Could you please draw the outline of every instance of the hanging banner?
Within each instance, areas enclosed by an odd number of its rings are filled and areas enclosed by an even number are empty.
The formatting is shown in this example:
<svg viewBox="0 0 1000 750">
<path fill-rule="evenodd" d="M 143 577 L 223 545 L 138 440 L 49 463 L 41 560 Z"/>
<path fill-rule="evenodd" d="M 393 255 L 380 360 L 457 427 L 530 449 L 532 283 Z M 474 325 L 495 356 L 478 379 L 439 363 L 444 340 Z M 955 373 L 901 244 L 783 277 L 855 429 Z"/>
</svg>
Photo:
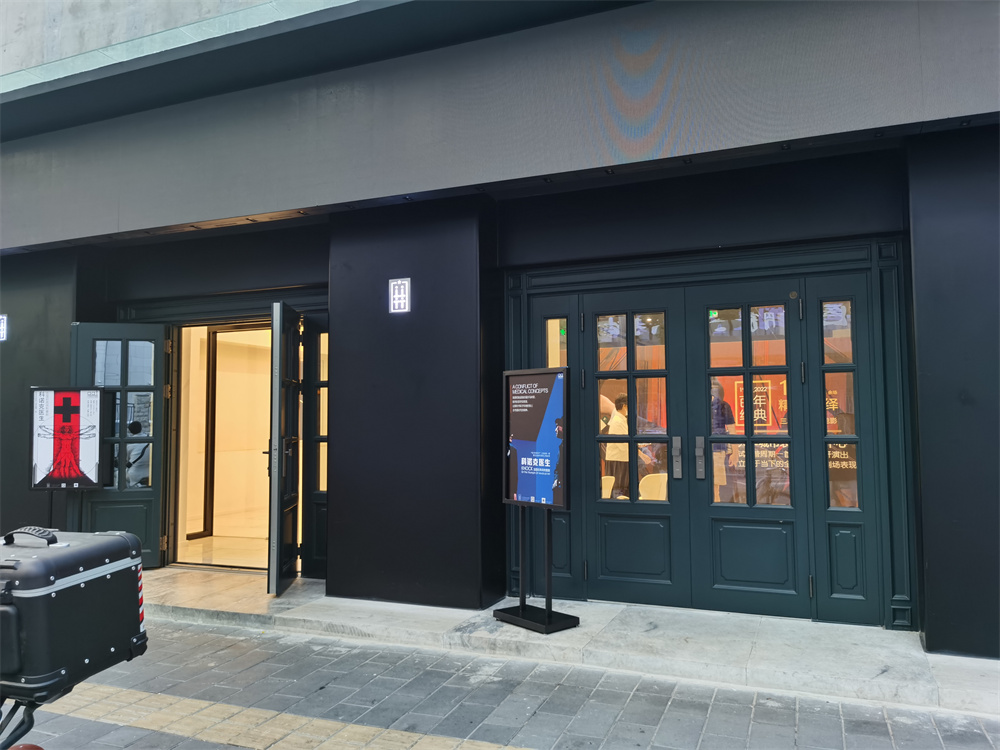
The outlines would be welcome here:
<svg viewBox="0 0 1000 750">
<path fill-rule="evenodd" d="M 66 489 L 94 487 L 98 484 L 101 391 L 97 390 L 63 389 L 33 389 L 31 473 L 31 489 Z"/>
<path fill-rule="evenodd" d="M 504 372 L 506 417 L 505 421 L 507 441 L 504 469 L 504 502 L 510 503 L 567 508 L 568 449 L 567 388 L 568 368 L 543 369 L 511 371 Z"/>
</svg>

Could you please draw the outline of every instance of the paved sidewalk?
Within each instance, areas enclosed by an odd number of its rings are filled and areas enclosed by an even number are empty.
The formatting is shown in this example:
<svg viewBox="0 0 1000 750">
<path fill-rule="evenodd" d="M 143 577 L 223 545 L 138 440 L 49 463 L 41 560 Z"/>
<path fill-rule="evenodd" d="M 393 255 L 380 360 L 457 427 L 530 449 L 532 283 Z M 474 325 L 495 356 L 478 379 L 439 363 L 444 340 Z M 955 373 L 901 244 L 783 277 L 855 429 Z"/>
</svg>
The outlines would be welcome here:
<svg viewBox="0 0 1000 750">
<path fill-rule="evenodd" d="M 378 750 L 486 750 L 501 746 L 548 750 L 685 750 L 813 748 L 820 750 L 941 750 L 1000 747 L 1000 722 L 996 717 L 841 700 L 827 700 L 776 690 L 755 690 L 606 669 L 440 650 L 228 626 L 180 623 L 151 618 L 149 652 L 138 659 L 107 670 L 38 713 L 36 728 L 23 739 L 48 749 L 117 747 L 203 750 L 228 746 L 290 750 L 374 748 Z"/>
</svg>

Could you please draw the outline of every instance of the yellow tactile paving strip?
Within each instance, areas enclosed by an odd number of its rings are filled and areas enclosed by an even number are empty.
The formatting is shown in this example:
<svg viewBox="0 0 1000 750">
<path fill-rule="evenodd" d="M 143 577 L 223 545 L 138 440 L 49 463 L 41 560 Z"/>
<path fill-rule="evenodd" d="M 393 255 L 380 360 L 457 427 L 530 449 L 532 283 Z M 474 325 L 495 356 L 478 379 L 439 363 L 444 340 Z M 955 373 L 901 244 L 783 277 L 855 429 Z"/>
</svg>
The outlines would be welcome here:
<svg viewBox="0 0 1000 750">
<path fill-rule="evenodd" d="M 365 747 L 374 750 L 492 750 L 503 746 L 484 742 L 465 740 L 309 718 L 262 709 L 241 707 L 212 702 L 87 683 L 82 683 L 66 696 L 53 703 L 42 706 L 41 710 L 79 718 L 163 732 L 196 739 L 258 750 L 358 750 Z"/>
</svg>

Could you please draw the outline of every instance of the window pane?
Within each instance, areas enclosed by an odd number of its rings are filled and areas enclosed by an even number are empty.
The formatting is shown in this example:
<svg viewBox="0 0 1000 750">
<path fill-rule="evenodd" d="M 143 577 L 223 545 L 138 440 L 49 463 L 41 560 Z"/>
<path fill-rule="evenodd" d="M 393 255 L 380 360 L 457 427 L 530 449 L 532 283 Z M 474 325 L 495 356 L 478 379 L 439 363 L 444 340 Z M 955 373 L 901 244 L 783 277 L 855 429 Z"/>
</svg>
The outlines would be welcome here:
<svg viewBox="0 0 1000 750">
<path fill-rule="evenodd" d="M 858 489 L 856 444 L 827 444 L 830 508 L 859 508 L 858 495 Z"/>
<path fill-rule="evenodd" d="M 133 437 L 145 435 L 152 435 L 152 408 L 153 392 L 131 392 L 127 394 L 126 437 Z"/>
<path fill-rule="evenodd" d="M 850 372 L 843 373 L 825 373 L 825 384 L 826 430 L 827 434 L 855 434 L 854 374 Z"/>
<path fill-rule="evenodd" d="M 601 379 L 597 381 L 599 385 L 598 398 L 599 430 L 601 434 L 628 435 L 628 415 L 629 411 L 628 396 L 628 381 L 624 379 Z"/>
<path fill-rule="evenodd" d="M 789 446 L 785 443 L 759 443 L 754 446 L 756 488 L 756 497 L 755 501 L 757 505 L 791 505 L 789 477 Z"/>
<path fill-rule="evenodd" d="M 716 435 L 728 434 L 737 435 L 745 435 L 745 413 L 743 376 L 739 375 L 710 377 L 709 384 L 711 394 L 709 419 L 711 426 L 711 434 Z"/>
<path fill-rule="evenodd" d="M 738 367 L 743 365 L 741 308 L 731 309 L 709 310 L 708 319 L 710 362 L 710 367 Z"/>
<path fill-rule="evenodd" d="M 101 473 L 101 485 L 104 487 L 117 487 L 118 483 L 119 468 L 118 461 L 120 444 L 116 442 L 112 444 L 109 443 L 102 446 L 101 455 L 102 468 Z"/>
<path fill-rule="evenodd" d="M 154 342 L 130 340 L 128 344 L 128 385 L 132 386 L 141 385 L 154 385 Z"/>
<path fill-rule="evenodd" d="M 627 369 L 626 317 L 623 313 L 618 315 L 598 316 L 597 321 L 598 357 L 598 371 L 614 371 Z"/>
<path fill-rule="evenodd" d="M 783 305 L 751 307 L 750 314 L 752 349 L 752 365 L 757 366 L 784 366 L 786 362 L 785 345 L 785 309 Z"/>
<path fill-rule="evenodd" d="M 546 320 L 546 367 L 561 367 L 567 365 L 567 318 L 554 318 Z"/>
<path fill-rule="evenodd" d="M 94 385 L 98 387 L 121 385 L 121 372 L 122 342 L 113 340 L 96 340 L 95 345 L 95 358 Z"/>
<path fill-rule="evenodd" d="M 637 447 L 638 469 L 639 473 L 638 500 L 643 501 L 667 501 L 667 486 L 670 464 L 670 451 L 668 443 L 639 443 Z"/>
<path fill-rule="evenodd" d="M 319 412 L 318 419 L 319 435 L 324 436 L 328 435 L 328 389 L 325 387 L 318 389 L 318 406 Z"/>
<path fill-rule="evenodd" d="M 713 443 L 712 448 L 712 455 L 713 459 L 712 472 L 714 488 L 714 503 L 746 504 L 745 444 L 739 443 Z"/>
<path fill-rule="evenodd" d="M 130 443 L 125 446 L 126 461 L 125 465 L 126 477 L 126 487 L 145 487 L 150 485 L 151 463 L 153 449 L 151 441 L 141 443 Z"/>
<path fill-rule="evenodd" d="M 325 381 L 329 379 L 328 358 L 329 334 L 324 332 L 319 335 L 319 371 L 318 376 L 320 381 Z"/>
<path fill-rule="evenodd" d="M 636 370 L 666 369 L 665 352 L 665 344 L 664 313 L 643 313 L 634 315 L 634 339 L 636 355 Z"/>
<path fill-rule="evenodd" d="M 318 455 L 318 474 L 317 487 L 318 491 L 323 492 L 327 491 L 327 443 L 324 442 L 317 445 Z"/>
<path fill-rule="evenodd" d="M 753 375 L 753 393 L 751 406 L 753 418 L 754 434 L 781 435 L 788 435 L 788 411 L 787 376 L 783 374 Z"/>
<path fill-rule="evenodd" d="M 666 378 L 636 378 L 637 407 L 636 422 L 636 434 L 667 434 L 667 415 Z"/>
<path fill-rule="evenodd" d="M 829 364 L 853 363 L 853 354 L 851 324 L 851 302 L 847 301 L 823 302 L 824 363 Z"/>
<path fill-rule="evenodd" d="M 629 446 L 627 442 L 604 442 L 600 444 L 601 462 L 600 495 L 601 499 L 622 499 L 627 500 L 629 496 Z"/>
</svg>

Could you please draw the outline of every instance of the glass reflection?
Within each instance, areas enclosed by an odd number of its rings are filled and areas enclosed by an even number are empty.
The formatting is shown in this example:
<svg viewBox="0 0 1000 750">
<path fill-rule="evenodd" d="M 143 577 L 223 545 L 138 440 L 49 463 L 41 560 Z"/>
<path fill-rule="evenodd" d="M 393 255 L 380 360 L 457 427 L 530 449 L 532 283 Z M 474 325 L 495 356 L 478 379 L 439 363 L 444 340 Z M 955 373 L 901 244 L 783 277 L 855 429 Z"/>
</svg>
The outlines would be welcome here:
<svg viewBox="0 0 1000 750">
<path fill-rule="evenodd" d="M 546 368 L 567 366 L 567 318 L 553 318 L 545 320 L 546 332 L 545 336 L 546 360 Z"/>
<path fill-rule="evenodd" d="M 131 392 L 127 394 L 126 437 L 152 435 L 153 421 L 153 392 Z"/>
<path fill-rule="evenodd" d="M 327 443 L 323 442 L 318 444 L 318 472 L 317 487 L 318 491 L 323 492 L 327 491 Z"/>
<path fill-rule="evenodd" d="M 126 477 L 126 487 L 132 488 L 150 486 L 151 460 L 153 451 L 151 442 L 142 442 L 140 443 L 128 443 L 125 447 L 126 460 L 125 465 Z"/>
<path fill-rule="evenodd" d="M 621 314 L 597 317 L 598 365 L 598 371 L 612 371 L 625 370 L 627 366 L 626 316 Z"/>
<path fill-rule="evenodd" d="M 833 301 L 823 303 L 822 307 L 823 321 L 824 359 L 825 364 L 841 364 L 853 362 L 853 351 L 851 325 L 851 301 Z"/>
<path fill-rule="evenodd" d="M 759 443 L 754 446 L 756 505 L 778 505 L 787 506 L 791 505 L 789 474 L 789 447 L 787 443 Z"/>
<path fill-rule="evenodd" d="M 638 495 L 638 501 L 667 501 L 667 486 L 670 467 L 670 451 L 668 443 L 638 443 L 637 448 L 637 465 L 639 474 Z"/>
<path fill-rule="evenodd" d="M 831 508 L 859 508 L 858 491 L 858 469 L 856 449 L 857 445 L 853 443 L 841 444 L 831 444 L 827 446 L 828 459 L 829 503 Z"/>
<path fill-rule="evenodd" d="M 784 366 L 786 361 L 785 348 L 785 309 L 783 305 L 750 307 L 750 319 L 752 350 L 752 365 L 757 366 Z"/>
<path fill-rule="evenodd" d="M 741 443 L 712 443 L 712 455 L 713 459 L 712 470 L 715 503 L 746 504 L 746 478 L 745 445 Z"/>
<path fill-rule="evenodd" d="M 787 376 L 783 374 L 753 375 L 753 391 L 751 401 L 754 434 L 788 435 L 788 416 L 789 404 L 787 384 Z"/>
<path fill-rule="evenodd" d="M 853 384 L 854 376 L 852 372 L 836 373 L 824 373 L 825 385 L 826 431 L 827 435 L 840 434 L 855 434 L 855 417 L 854 388 Z"/>
<path fill-rule="evenodd" d="M 629 410 L 628 395 L 628 380 L 615 378 L 613 379 L 600 379 L 598 393 L 599 430 L 601 434 L 609 434 L 628 435 L 628 416 Z M 613 420 L 615 424 L 615 431 L 610 430 Z"/>
<path fill-rule="evenodd" d="M 742 335 L 742 327 L 741 308 L 708 310 L 708 323 L 710 358 L 710 367 L 739 367 L 743 365 Z"/>
<path fill-rule="evenodd" d="M 628 453 L 629 447 L 627 442 L 604 442 L 602 446 L 604 456 L 601 461 L 601 471 L 600 482 L 601 492 L 600 497 L 604 499 L 629 500 L 629 460 Z"/>
<path fill-rule="evenodd" d="M 96 340 L 95 345 L 94 385 L 97 387 L 121 385 L 121 374 L 122 342 L 115 340 Z"/>
<path fill-rule="evenodd" d="M 318 422 L 319 436 L 326 436 L 328 432 L 328 389 L 324 387 L 319 389 L 318 398 L 318 410 L 319 408 Z"/>
<path fill-rule="evenodd" d="M 101 447 L 101 484 L 103 487 L 116 488 L 118 484 L 119 464 L 118 460 L 120 444 L 116 443 L 113 444 L 107 443 Z"/>
<path fill-rule="evenodd" d="M 722 376 L 710 376 L 709 383 L 711 397 L 709 418 L 712 427 L 711 434 L 716 435 L 745 435 L 745 422 L 744 383 L 742 375 Z"/>
<path fill-rule="evenodd" d="M 665 346 L 664 313 L 643 313 L 634 315 L 634 338 L 637 370 L 666 369 L 665 354 Z"/>
<path fill-rule="evenodd" d="M 154 342 L 130 340 L 128 344 L 128 385 L 134 386 L 139 385 L 154 385 Z"/>
<path fill-rule="evenodd" d="M 329 379 L 328 355 L 329 339 L 329 334 L 325 332 L 319 334 L 319 372 L 318 376 L 320 381 L 325 381 Z"/>
<path fill-rule="evenodd" d="M 667 415 L 666 378 L 636 378 L 637 407 L 636 420 L 636 434 L 667 434 Z"/>
</svg>

